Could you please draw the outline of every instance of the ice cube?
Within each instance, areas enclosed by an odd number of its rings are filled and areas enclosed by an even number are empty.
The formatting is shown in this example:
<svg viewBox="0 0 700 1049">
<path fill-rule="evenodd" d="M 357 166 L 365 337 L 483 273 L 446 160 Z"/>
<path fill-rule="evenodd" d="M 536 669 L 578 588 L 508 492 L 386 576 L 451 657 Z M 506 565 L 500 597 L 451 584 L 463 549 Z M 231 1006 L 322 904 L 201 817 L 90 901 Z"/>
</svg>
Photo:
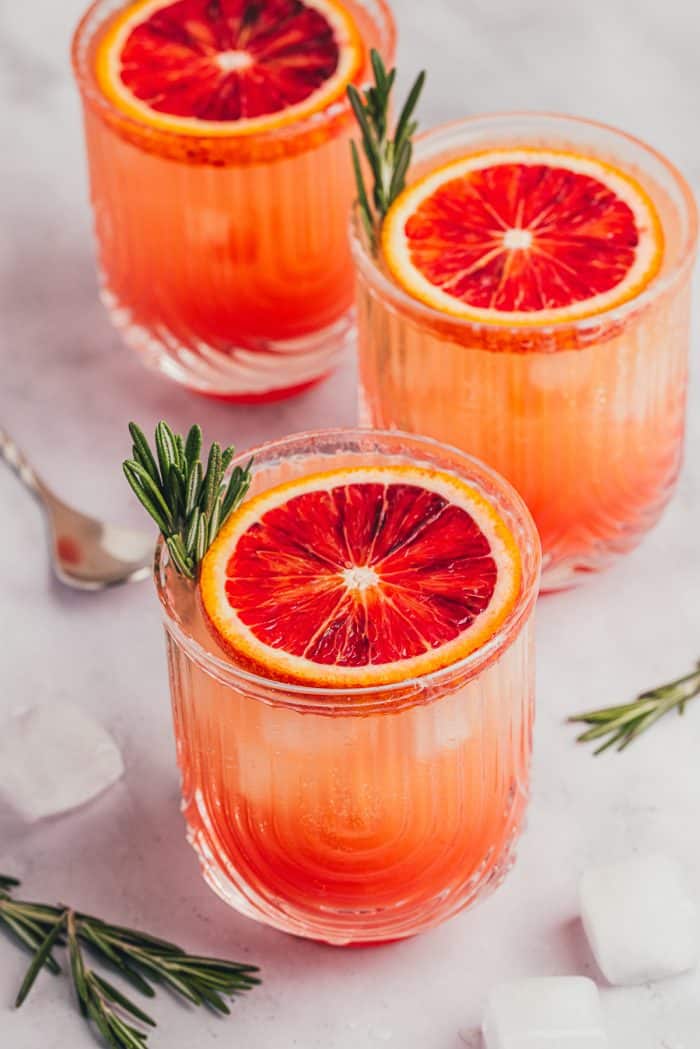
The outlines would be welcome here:
<svg viewBox="0 0 700 1049">
<path fill-rule="evenodd" d="M 486 1049 L 608 1049 L 609 1044 L 604 1029 L 601 1006 L 597 986 L 590 980 L 581 976 L 532 978 L 498 985 L 489 995 L 482 1029 Z"/>
<path fill-rule="evenodd" d="M 659 855 L 648 855 L 598 866 L 584 872 L 580 885 L 581 916 L 588 940 L 599 967 L 608 981 L 614 985 L 635 985 L 675 975 L 692 968 L 698 960 L 699 934 L 697 908 L 687 889 L 682 868 L 675 860 Z"/>
<path fill-rule="evenodd" d="M 77 706 L 66 702 L 34 706 L 5 721 L 0 730 L 0 798 L 26 820 L 31 821 L 64 812 L 87 802 L 113 784 L 123 774 L 123 764 L 120 752 L 111 736 L 101 725 Z"/>
</svg>

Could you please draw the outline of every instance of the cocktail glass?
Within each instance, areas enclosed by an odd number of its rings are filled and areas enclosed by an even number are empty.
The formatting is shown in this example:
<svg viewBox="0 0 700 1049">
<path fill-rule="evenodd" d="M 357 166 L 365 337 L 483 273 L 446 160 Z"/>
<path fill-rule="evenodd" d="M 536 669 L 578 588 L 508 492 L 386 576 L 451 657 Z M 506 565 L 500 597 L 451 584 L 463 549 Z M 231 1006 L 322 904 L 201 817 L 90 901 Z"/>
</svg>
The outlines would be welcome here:
<svg viewBox="0 0 700 1049">
<path fill-rule="evenodd" d="M 99 86 L 95 71 L 96 55 L 105 33 L 126 6 L 123 0 L 98 0 L 86 13 L 73 38 L 73 64 L 82 99 L 102 298 L 117 329 L 149 366 L 196 391 L 236 401 L 260 401 L 289 395 L 314 383 L 331 370 L 352 337 L 353 268 L 347 238 L 347 215 L 354 192 L 349 149 L 353 120 L 344 95 L 324 110 L 275 129 L 253 133 L 210 136 L 176 133 L 130 115 L 108 99 Z M 392 60 L 395 34 L 391 14 L 383 0 L 347 0 L 345 5 L 362 34 L 365 55 L 374 46 L 388 63 Z"/>
<path fill-rule="evenodd" d="M 348 466 L 416 463 L 464 478 L 495 506 L 515 536 L 522 563 L 520 590 L 512 612 L 482 647 L 440 671 L 388 686 L 345 690 L 296 685 L 257 676 L 235 663 L 218 647 L 203 619 L 196 589 L 173 571 L 163 544 L 158 547 L 155 576 L 163 611 L 185 820 L 207 882 L 223 899 L 244 914 L 288 932 L 336 944 L 381 942 L 406 937 L 442 922 L 495 887 L 509 869 L 527 801 L 534 693 L 533 612 L 539 581 L 540 547 L 533 521 L 514 489 L 489 469 L 455 449 L 409 435 L 358 430 L 321 432 L 291 437 L 254 450 L 252 494 L 309 473 Z"/>
<path fill-rule="evenodd" d="M 568 587 L 635 546 L 658 519 L 674 488 L 682 457 L 689 346 L 690 276 L 696 249 L 697 223 L 695 204 L 686 182 L 668 161 L 646 145 L 614 129 L 583 120 L 544 114 L 510 114 L 466 119 L 419 136 L 409 182 L 453 159 L 483 150 L 523 146 L 564 150 L 600 159 L 631 175 L 654 201 L 663 229 L 665 246 L 660 272 L 640 294 L 619 306 L 579 321 L 515 326 L 474 322 L 445 314 L 407 294 L 366 246 L 358 226 L 352 236 L 356 263 L 362 423 L 426 434 L 462 448 L 491 465 L 514 485 L 530 508 L 540 533 L 543 549 L 543 589 Z"/>
</svg>

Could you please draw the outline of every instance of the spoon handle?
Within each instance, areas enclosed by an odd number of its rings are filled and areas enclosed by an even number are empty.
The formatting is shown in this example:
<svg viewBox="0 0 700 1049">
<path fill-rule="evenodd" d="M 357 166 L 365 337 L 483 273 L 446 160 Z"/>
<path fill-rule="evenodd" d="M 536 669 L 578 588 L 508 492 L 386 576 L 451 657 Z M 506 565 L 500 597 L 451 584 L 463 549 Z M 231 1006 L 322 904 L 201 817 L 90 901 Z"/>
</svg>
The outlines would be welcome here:
<svg viewBox="0 0 700 1049">
<path fill-rule="evenodd" d="M 0 427 L 0 455 L 13 470 L 24 485 L 37 496 L 45 497 L 46 491 L 45 486 L 32 466 L 7 432 Z"/>
</svg>

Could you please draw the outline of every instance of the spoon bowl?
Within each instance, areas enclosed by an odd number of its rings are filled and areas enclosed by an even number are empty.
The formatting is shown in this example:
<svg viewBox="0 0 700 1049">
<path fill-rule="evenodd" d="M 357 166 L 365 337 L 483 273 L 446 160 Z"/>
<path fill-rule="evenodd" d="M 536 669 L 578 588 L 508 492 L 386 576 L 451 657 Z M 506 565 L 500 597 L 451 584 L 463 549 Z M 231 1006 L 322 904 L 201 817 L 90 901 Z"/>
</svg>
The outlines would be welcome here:
<svg viewBox="0 0 700 1049">
<path fill-rule="evenodd" d="M 43 507 L 49 531 L 52 566 L 56 577 L 64 584 L 77 589 L 98 590 L 123 583 L 144 579 L 151 574 L 154 548 L 154 538 L 144 532 L 124 528 L 101 521 L 74 509 L 59 499 L 39 476 L 11 437 L 0 427 L 0 455 L 11 467 L 19 479 Z"/>
</svg>

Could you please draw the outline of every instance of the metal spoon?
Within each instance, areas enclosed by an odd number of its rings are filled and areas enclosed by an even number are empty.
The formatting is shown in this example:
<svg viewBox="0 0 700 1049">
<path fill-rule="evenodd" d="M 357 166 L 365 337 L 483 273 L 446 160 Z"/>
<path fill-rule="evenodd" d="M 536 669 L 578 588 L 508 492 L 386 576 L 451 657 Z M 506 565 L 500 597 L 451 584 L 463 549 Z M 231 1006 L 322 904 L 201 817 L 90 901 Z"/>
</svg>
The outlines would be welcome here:
<svg viewBox="0 0 700 1049">
<path fill-rule="evenodd" d="M 114 526 L 97 520 L 73 509 L 56 497 L 39 476 L 9 435 L 0 428 L 0 455 L 12 468 L 20 480 L 35 496 L 44 510 L 49 528 L 53 569 L 59 581 L 77 589 L 96 590 L 122 583 L 143 579 L 150 575 L 153 558 L 154 538 L 145 533 Z"/>
</svg>

